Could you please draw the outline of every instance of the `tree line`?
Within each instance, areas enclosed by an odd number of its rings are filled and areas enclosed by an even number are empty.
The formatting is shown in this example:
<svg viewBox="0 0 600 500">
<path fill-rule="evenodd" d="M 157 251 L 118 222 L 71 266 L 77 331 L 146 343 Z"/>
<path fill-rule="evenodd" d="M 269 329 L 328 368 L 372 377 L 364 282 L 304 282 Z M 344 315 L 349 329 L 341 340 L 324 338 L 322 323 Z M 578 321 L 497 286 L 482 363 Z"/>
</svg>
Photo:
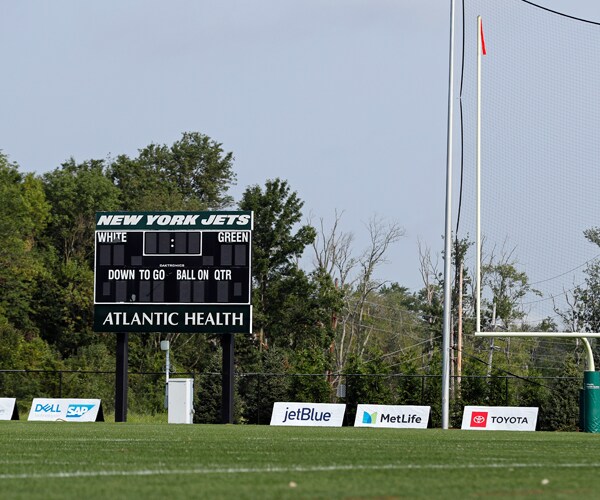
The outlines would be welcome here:
<svg viewBox="0 0 600 500">
<path fill-rule="evenodd" d="M 419 245 L 422 288 L 414 292 L 398 283 L 377 278 L 390 246 L 399 243 L 405 233 L 399 223 L 372 217 L 364 227 L 369 244 L 360 253 L 355 250 L 354 236 L 341 230 L 343 212 L 334 214 L 333 223 L 304 217 L 302 199 L 284 179 L 274 179 L 247 187 L 238 201 L 229 194 L 236 181 L 233 154 L 211 138 L 198 132 L 187 132 L 171 145 L 149 144 L 136 155 L 78 162 L 71 158 L 53 170 L 40 175 L 26 173 L 5 154 L 0 153 L 0 371 L 0 395 L 24 399 L 45 396 L 101 397 L 110 412 L 114 396 L 115 336 L 93 332 L 93 275 L 95 215 L 96 211 L 217 210 L 229 208 L 254 211 L 252 271 L 253 335 L 236 335 L 236 421 L 248 423 L 267 423 L 273 401 L 342 401 L 348 403 L 351 415 L 356 403 L 432 404 L 432 425 L 438 425 L 440 417 L 443 280 L 436 255 L 427 247 Z M 574 342 L 550 342 L 540 339 L 489 340 L 473 337 L 474 321 L 472 280 L 464 264 L 471 241 L 456 240 L 451 258 L 457 272 L 453 284 L 452 424 L 459 425 L 464 404 L 540 406 L 540 429 L 576 429 L 583 349 Z M 161 340 L 170 340 L 174 374 L 193 373 L 197 379 L 196 421 L 217 422 L 220 417 L 220 343 L 217 335 L 172 334 L 130 335 L 130 409 L 144 413 L 162 412 L 164 356 L 159 347 Z M 591 262 L 586 269 L 586 282 L 569 293 L 569 309 L 528 327 L 520 299 L 527 294 L 541 294 L 530 285 L 525 271 L 519 268 L 511 251 L 491 251 L 482 271 L 486 297 L 482 305 L 483 327 L 555 331 L 566 326 L 574 331 L 598 331 L 600 320 L 600 262 Z M 600 229 L 592 227 L 585 235 L 591 243 L 600 244 Z M 313 265 L 300 265 L 300 257 L 309 254 Z M 63 371 L 66 375 L 58 381 L 54 371 Z"/>
</svg>

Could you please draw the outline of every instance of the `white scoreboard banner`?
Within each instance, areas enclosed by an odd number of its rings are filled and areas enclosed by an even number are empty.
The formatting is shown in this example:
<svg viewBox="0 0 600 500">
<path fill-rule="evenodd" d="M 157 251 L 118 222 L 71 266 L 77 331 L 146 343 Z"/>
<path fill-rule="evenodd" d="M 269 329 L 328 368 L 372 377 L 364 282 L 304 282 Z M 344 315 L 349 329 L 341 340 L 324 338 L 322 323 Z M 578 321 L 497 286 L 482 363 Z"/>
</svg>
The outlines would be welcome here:
<svg viewBox="0 0 600 500">
<path fill-rule="evenodd" d="M 354 425 L 356 427 L 404 428 L 419 428 L 426 429 L 428 424 L 430 411 L 430 406 L 410 406 L 388 405 L 374 405 L 358 404 Z"/>
<path fill-rule="evenodd" d="M 58 421 L 89 422 L 104 421 L 104 418 L 100 399 L 63 399 L 35 398 L 32 403 L 29 415 L 27 420 L 34 421 Z"/>
<path fill-rule="evenodd" d="M 275 402 L 273 408 L 272 416 L 270 425 L 277 426 L 309 426 L 342 427 L 346 404 L 312 403 L 284 402 Z"/>
<path fill-rule="evenodd" d="M 18 413 L 16 405 L 16 398 L 0 398 L 0 420 L 18 420 Z"/>
<path fill-rule="evenodd" d="M 476 406 L 466 406 L 464 410 L 462 424 L 462 429 L 475 430 L 498 430 L 521 431 L 535 431 L 537 422 L 538 411 L 538 407 L 498 407 Z"/>
</svg>

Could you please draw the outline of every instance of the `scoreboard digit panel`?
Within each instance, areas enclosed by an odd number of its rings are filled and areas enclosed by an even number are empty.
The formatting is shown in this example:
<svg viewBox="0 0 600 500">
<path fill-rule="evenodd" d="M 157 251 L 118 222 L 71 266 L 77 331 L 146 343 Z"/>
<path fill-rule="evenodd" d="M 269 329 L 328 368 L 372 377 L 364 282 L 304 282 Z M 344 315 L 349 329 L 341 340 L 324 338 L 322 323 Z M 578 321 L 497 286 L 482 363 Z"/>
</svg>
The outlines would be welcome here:
<svg viewBox="0 0 600 500">
<path fill-rule="evenodd" d="M 251 234 L 250 230 L 204 231 L 110 231 L 96 231 L 95 304 L 137 303 L 154 304 L 250 304 L 250 262 Z"/>
</svg>

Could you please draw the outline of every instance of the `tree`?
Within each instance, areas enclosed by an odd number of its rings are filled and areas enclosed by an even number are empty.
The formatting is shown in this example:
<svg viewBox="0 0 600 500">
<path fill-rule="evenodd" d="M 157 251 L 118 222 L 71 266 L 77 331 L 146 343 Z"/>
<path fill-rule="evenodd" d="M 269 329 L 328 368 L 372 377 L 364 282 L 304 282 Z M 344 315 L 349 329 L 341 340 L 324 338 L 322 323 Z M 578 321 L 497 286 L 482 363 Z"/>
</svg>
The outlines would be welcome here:
<svg viewBox="0 0 600 500">
<path fill-rule="evenodd" d="M 566 356 L 563 362 L 561 372 L 561 376 L 555 380 L 547 397 L 543 402 L 541 410 L 540 426 L 541 430 L 576 431 L 579 418 L 579 395 L 581 387 L 581 371 L 576 365 L 572 356 Z"/>
<path fill-rule="evenodd" d="M 392 404 L 392 394 L 387 377 L 382 376 L 390 373 L 389 367 L 381 361 L 381 353 L 375 353 L 373 360 L 363 360 L 358 358 L 355 354 L 351 354 L 344 369 L 344 373 L 346 378 L 346 403 L 349 407 L 347 413 L 347 422 L 353 424 L 357 405 L 361 403 L 378 404 Z"/>
<path fill-rule="evenodd" d="M 320 268 L 308 274 L 297 266 L 298 259 L 315 238 L 315 229 L 309 225 L 300 225 L 303 203 L 284 180 L 276 179 L 266 182 L 264 189 L 256 185 L 246 189 L 239 205 L 242 210 L 250 210 L 254 212 L 255 229 L 253 233 L 253 299 L 257 349 L 250 349 L 245 339 L 238 357 L 240 364 L 248 371 L 263 371 L 267 368 L 273 368 L 273 362 L 280 362 L 280 369 L 288 373 L 303 373 L 302 378 L 295 377 L 288 383 L 269 381 L 280 392 L 285 384 L 289 398 L 309 398 L 313 400 L 328 400 L 331 389 L 327 376 L 331 368 L 330 347 L 334 338 L 333 313 L 341 307 L 340 293 L 335 287 L 330 275 Z M 267 398 L 262 397 L 247 399 L 247 415 L 251 422 L 257 418 Z M 287 355 L 274 356 L 263 354 L 265 350 L 274 350 Z M 247 389 L 259 385 L 247 380 L 242 383 Z"/>
<path fill-rule="evenodd" d="M 388 364 L 395 367 L 403 372 L 410 366 L 412 367 L 415 359 L 419 359 L 427 336 L 426 326 L 419 314 L 420 305 L 418 296 L 395 282 L 390 285 L 384 285 L 370 300 L 370 314 L 374 329 L 370 348 L 371 352 L 381 352 L 383 357 Z"/>
<path fill-rule="evenodd" d="M 432 257 L 430 248 L 426 247 L 419 240 L 418 244 L 419 252 L 419 269 L 423 283 L 423 287 L 418 293 L 421 305 L 420 310 L 421 316 L 426 325 L 429 339 L 426 352 L 424 352 L 423 365 L 428 373 L 429 371 L 435 350 L 438 346 L 441 340 L 441 334 L 443 318 L 443 295 L 444 283 L 443 274 L 439 268 L 439 260 Z"/>
<path fill-rule="evenodd" d="M 328 349 L 332 342 L 334 337 L 332 319 L 332 313 L 342 307 L 341 294 L 334 286 L 329 276 L 321 270 L 316 270 L 309 274 L 299 269 L 293 268 L 286 274 L 272 279 L 266 293 L 266 299 L 265 318 L 270 340 L 270 344 L 295 350 L 304 349 Z"/>
<path fill-rule="evenodd" d="M 520 305 L 521 299 L 531 292 L 538 296 L 542 294 L 530 286 L 528 277 L 526 273 L 517 269 L 518 263 L 514 255 L 514 250 L 507 252 L 503 248 L 497 256 L 494 248 L 488 258 L 487 262 L 482 265 L 481 271 L 482 275 L 481 282 L 481 287 L 488 287 L 491 294 L 491 300 L 483 300 L 483 291 L 481 307 L 483 319 L 488 326 L 494 329 L 498 327 L 505 330 L 514 330 L 520 328 L 514 321 L 524 318 L 526 313 Z M 489 343 L 487 376 L 491 377 L 494 352 L 496 348 L 495 339 L 491 338 Z M 511 350 L 511 341 L 508 337 L 504 351 L 508 362 L 510 360 Z"/>
<path fill-rule="evenodd" d="M 120 155 L 110 164 L 110 176 L 122 194 L 124 210 L 194 210 L 223 209 L 231 205 L 233 200 L 227 192 L 234 183 L 236 178 L 233 168 L 233 154 L 224 152 L 221 144 L 198 132 L 184 132 L 181 139 L 171 146 L 151 144 L 140 150 L 137 158 Z"/>
<path fill-rule="evenodd" d="M 404 230 L 395 222 L 386 222 L 375 216 L 369 220 L 367 227 L 370 244 L 356 260 L 356 264 L 359 270 L 355 278 L 349 283 L 342 282 L 340 285 L 344 293 L 345 301 L 344 308 L 340 317 L 340 328 L 335 342 L 336 365 L 338 373 L 343 370 L 349 355 L 354 354 L 361 360 L 367 349 L 373 330 L 369 320 L 370 300 L 373 294 L 385 284 L 384 280 L 376 278 L 375 272 L 378 267 L 385 262 L 386 254 L 390 246 L 403 236 Z"/>
<path fill-rule="evenodd" d="M 23 332 L 8 323 L 4 318 L 0 317 L 0 357 L 3 369 L 11 370 L 56 370 L 62 368 L 59 358 L 53 348 L 37 335 L 30 335 L 24 336 Z M 58 378 L 52 373 L 40 373 L 33 376 L 20 373 L 6 373 L 0 380 L 0 393 L 23 399 L 31 399 L 31 397 L 56 397 L 59 382 Z"/>
<path fill-rule="evenodd" d="M 287 373 L 290 368 L 290 350 L 271 346 L 265 350 L 260 351 L 252 349 L 253 356 L 248 351 L 241 353 L 241 348 L 252 346 L 244 337 L 238 336 L 236 340 L 236 349 L 238 359 L 243 357 L 245 376 L 239 378 L 237 386 L 239 389 L 240 397 L 243 401 L 243 420 L 250 424 L 261 424 L 268 423 L 272 412 L 273 404 L 278 401 L 290 401 L 290 378 Z M 252 360 L 252 364 L 248 363 L 248 358 Z"/>
<path fill-rule="evenodd" d="M 521 299 L 529 293 L 541 296 L 540 292 L 532 288 L 526 273 L 517 269 L 518 263 L 513 254 L 515 250 L 508 252 L 502 250 L 499 256 L 493 249 L 487 261 L 482 267 L 482 286 L 487 286 L 491 293 L 492 298 L 487 311 L 487 321 L 494 326 L 496 318 L 501 321 L 503 328 L 508 329 L 513 328 L 513 321 L 524 318 L 525 312 L 520 306 Z"/>
<path fill-rule="evenodd" d="M 40 181 L 31 174 L 24 175 L 19 172 L 18 165 L 9 162 L 7 157 L 0 153 L 0 235 L 2 242 L 0 246 L 0 317 L 4 316 L 14 325 L 30 333 L 35 331 L 31 316 L 32 312 L 31 301 L 36 289 L 37 280 L 43 272 L 43 267 L 38 246 L 39 240 L 49 217 L 49 206 L 45 199 Z"/>
<path fill-rule="evenodd" d="M 259 342 L 265 343 L 269 334 L 268 328 L 279 312 L 272 303 L 273 294 L 269 293 L 272 284 L 293 275 L 302 279 L 302 272 L 297 272 L 295 264 L 304 251 L 306 246 L 311 244 L 315 237 L 315 229 L 308 225 L 302 225 L 295 230 L 302 217 L 302 209 L 304 202 L 300 200 L 296 192 L 292 192 L 286 180 L 275 179 L 266 182 L 264 190 L 257 184 L 246 189 L 239 204 L 240 209 L 254 211 L 252 270 L 254 286 L 253 297 L 255 325 L 259 333 Z"/>
<path fill-rule="evenodd" d="M 97 211 L 112 211 L 121 208 L 120 194 L 108 176 L 104 160 L 91 160 L 78 164 L 72 157 L 60 167 L 44 175 L 43 180 L 46 197 L 51 206 L 50 222 L 47 229 L 48 243 L 57 250 L 63 263 L 73 259 L 88 263 L 88 267 L 91 268 L 94 248 L 95 215 Z"/>
<path fill-rule="evenodd" d="M 572 331 L 589 332 L 600 332 L 600 261 L 596 260 L 587 264 L 584 272 L 586 276 L 584 284 L 576 286 L 567 298 L 570 308 L 568 311 L 559 311 L 562 318 Z"/>
<path fill-rule="evenodd" d="M 353 234 L 340 231 L 340 225 L 342 214 L 336 211 L 331 229 L 326 229 L 323 217 L 319 219 L 319 230 L 314 240 L 312 245 L 314 253 L 314 262 L 315 268 L 322 269 L 336 280 L 342 287 L 348 281 L 349 275 L 356 265 L 358 260 L 352 255 L 352 244 L 354 240 Z"/>
<path fill-rule="evenodd" d="M 92 329 L 93 303 L 93 266 L 95 219 L 97 211 L 113 211 L 120 208 L 120 194 L 108 176 L 105 162 L 101 160 L 92 160 L 76 163 L 72 157 L 60 167 L 43 175 L 42 180 L 45 194 L 51 208 L 49 222 L 43 236 L 45 273 L 39 279 L 35 303 L 36 314 L 42 337 L 57 347 L 62 356 L 67 357 L 76 353 L 77 349 L 93 343 L 95 339 Z"/>
</svg>

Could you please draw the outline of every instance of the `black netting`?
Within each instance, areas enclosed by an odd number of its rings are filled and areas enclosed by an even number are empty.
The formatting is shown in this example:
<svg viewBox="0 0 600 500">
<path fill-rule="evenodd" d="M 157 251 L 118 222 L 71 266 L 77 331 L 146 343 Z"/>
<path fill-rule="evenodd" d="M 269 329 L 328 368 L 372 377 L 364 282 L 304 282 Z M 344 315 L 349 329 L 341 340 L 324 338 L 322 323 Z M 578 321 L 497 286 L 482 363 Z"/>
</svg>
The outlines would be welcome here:
<svg viewBox="0 0 600 500">
<path fill-rule="evenodd" d="M 562 15 L 521 0 L 464 0 L 464 71 L 461 72 L 461 12 L 457 16 L 457 96 L 462 88 L 463 145 L 462 152 L 463 177 L 458 238 L 475 239 L 475 163 L 477 16 L 482 16 L 487 52 L 482 61 L 482 225 L 484 262 L 494 252 L 497 259 L 510 256 L 520 270 L 526 272 L 533 287 L 542 292 L 543 296 L 527 295 L 520 301 L 530 323 L 550 315 L 556 317 L 553 307 L 566 308 L 563 292 L 583 282 L 585 264 L 600 254 L 600 247 L 585 239 L 583 231 L 600 225 L 600 92 L 600 24 Z M 475 269 L 474 248 L 467 263 L 471 273 Z M 454 164 L 460 164 L 457 151 Z"/>
</svg>

